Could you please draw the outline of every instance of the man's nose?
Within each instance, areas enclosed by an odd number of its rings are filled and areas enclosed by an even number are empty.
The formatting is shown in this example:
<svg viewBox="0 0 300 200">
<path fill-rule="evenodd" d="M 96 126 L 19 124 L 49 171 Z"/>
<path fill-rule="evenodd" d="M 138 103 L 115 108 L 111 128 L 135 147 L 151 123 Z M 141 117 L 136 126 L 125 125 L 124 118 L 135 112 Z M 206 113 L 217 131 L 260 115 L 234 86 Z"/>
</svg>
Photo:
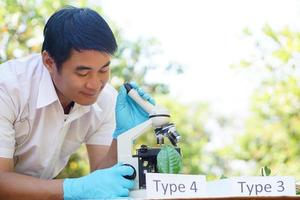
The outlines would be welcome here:
<svg viewBox="0 0 300 200">
<path fill-rule="evenodd" d="M 89 89 L 93 90 L 97 90 L 101 88 L 103 84 L 102 80 L 98 77 L 91 77 L 86 84 L 86 87 Z"/>
</svg>

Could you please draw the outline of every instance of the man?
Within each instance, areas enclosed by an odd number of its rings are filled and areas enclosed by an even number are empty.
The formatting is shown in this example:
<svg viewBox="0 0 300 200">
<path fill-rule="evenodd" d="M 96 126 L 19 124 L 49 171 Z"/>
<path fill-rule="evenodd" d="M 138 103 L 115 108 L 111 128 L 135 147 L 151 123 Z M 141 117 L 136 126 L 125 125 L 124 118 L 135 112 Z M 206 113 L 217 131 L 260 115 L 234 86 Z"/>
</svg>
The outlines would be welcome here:
<svg viewBox="0 0 300 200">
<path fill-rule="evenodd" d="M 48 21 L 44 29 L 44 40 L 41 54 L 36 54 L 20 59 L 8 61 L 0 66 L 0 199 L 101 199 L 128 196 L 129 192 L 134 186 L 134 182 L 123 177 L 127 175 L 132 175 L 133 168 L 117 163 L 116 140 L 120 134 L 146 120 L 148 114 L 127 96 L 125 88 L 121 87 L 119 94 L 108 84 L 110 71 L 110 60 L 117 47 L 116 41 L 110 28 L 100 15 L 91 9 L 84 8 L 67 7 L 53 14 Z M 84 177 L 61 180 L 52 180 L 65 166 L 70 156 L 82 143 L 86 143 L 92 173 Z M 151 97 L 133 83 L 133 86 L 145 100 L 153 103 Z"/>
</svg>

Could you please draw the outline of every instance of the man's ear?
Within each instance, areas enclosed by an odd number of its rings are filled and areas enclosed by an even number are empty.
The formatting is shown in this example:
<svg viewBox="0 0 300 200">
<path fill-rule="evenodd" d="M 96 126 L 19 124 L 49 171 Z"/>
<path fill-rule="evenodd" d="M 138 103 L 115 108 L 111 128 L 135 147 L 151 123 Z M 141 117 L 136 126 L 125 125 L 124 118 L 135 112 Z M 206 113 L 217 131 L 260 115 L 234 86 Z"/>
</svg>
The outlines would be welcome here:
<svg viewBox="0 0 300 200">
<path fill-rule="evenodd" d="M 48 70 L 50 74 L 55 73 L 53 72 L 57 70 L 56 67 L 55 61 L 53 59 L 50 55 L 45 49 L 42 53 L 42 60 L 44 65 Z"/>
</svg>

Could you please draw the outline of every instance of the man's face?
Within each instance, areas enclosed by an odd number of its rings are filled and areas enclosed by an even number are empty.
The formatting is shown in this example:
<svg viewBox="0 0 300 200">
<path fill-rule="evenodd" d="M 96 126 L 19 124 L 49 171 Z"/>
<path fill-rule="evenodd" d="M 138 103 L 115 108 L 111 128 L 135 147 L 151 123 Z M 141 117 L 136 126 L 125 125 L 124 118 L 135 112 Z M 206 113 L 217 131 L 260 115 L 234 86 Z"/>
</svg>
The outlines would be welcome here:
<svg viewBox="0 0 300 200">
<path fill-rule="evenodd" d="M 59 72 L 56 67 L 51 67 L 47 66 L 50 73 L 55 86 L 60 101 L 63 107 L 65 108 L 73 101 L 81 105 L 90 105 L 96 102 L 98 96 L 101 91 L 109 80 L 110 70 L 109 66 L 111 57 L 109 54 L 102 52 L 91 50 L 84 50 L 80 52 L 72 50 L 70 58 L 63 63 Z M 51 64 L 55 65 L 54 62 Z"/>
</svg>

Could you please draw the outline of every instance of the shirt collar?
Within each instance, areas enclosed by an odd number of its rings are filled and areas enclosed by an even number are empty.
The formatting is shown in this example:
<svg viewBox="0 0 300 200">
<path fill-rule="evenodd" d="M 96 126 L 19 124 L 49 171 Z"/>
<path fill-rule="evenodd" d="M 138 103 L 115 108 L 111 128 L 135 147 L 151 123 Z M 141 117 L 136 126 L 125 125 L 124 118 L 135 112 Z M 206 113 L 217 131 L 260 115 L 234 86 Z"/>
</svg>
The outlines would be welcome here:
<svg viewBox="0 0 300 200">
<path fill-rule="evenodd" d="M 43 64 L 42 65 L 42 75 L 40 83 L 38 92 L 37 107 L 38 108 L 44 107 L 54 102 L 54 101 L 58 101 L 58 97 L 53 83 L 49 72 Z"/>
<path fill-rule="evenodd" d="M 97 117 L 100 119 L 101 117 L 102 108 L 96 103 L 98 102 L 94 103 L 92 106 L 92 110 L 93 109 Z"/>
</svg>

